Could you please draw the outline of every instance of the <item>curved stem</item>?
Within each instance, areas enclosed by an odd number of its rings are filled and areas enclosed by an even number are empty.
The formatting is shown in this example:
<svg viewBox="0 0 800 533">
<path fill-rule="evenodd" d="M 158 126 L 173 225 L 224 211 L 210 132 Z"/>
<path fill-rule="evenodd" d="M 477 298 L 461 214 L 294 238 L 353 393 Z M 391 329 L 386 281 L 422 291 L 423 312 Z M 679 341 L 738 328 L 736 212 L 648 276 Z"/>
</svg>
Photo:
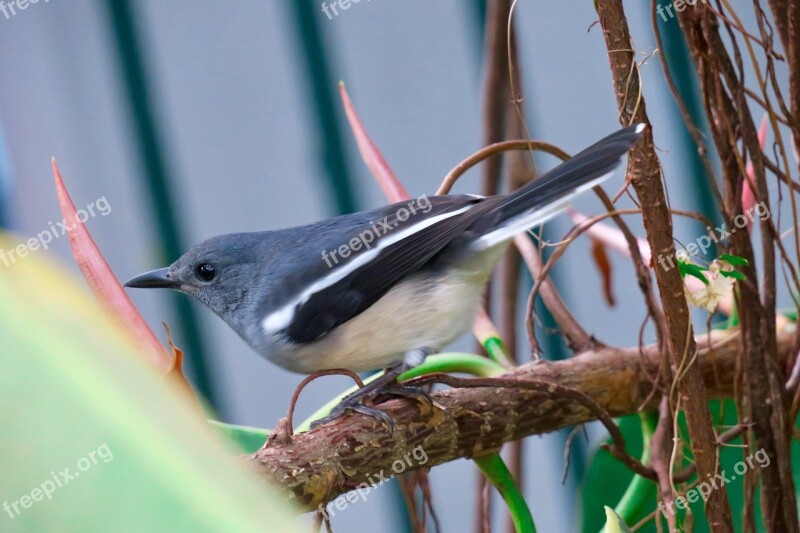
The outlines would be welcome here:
<svg viewBox="0 0 800 533">
<path fill-rule="evenodd" d="M 443 195 L 448 193 L 459 177 L 472 167 L 491 156 L 504 151 L 521 150 L 537 150 L 545 152 L 564 160 L 569 158 L 568 154 L 556 146 L 547 142 L 531 140 L 509 140 L 495 143 L 485 147 L 471 155 L 456 166 L 447 174 L 436 193 L 438 195 Z"/>
<path fill-rule="evenodd" d="M 530 510 L 518 488 L 513 477 L 499 454 L 494 454 L 487 456 L 473 459 L 481 471 L 498 491 L 507 505 L 517 533 L 536 533 L 536 528 Z"/>
<path fill-rule="evenodd" d="M 630 484 L 614 509 L 617 515 L 621 517 L 627 524 L 635 523 L 635 516 L 641 507 L 654 496 L 656 487 L 654 483 L 638 474 L 634 474 Z M 651 439 L 658 421 L 658 414 L 654 411 L 639 413 L 643 442 L 643 449 L 640 460 L 642 464 L 648 464 L 651 452 Z"/>
</svg>

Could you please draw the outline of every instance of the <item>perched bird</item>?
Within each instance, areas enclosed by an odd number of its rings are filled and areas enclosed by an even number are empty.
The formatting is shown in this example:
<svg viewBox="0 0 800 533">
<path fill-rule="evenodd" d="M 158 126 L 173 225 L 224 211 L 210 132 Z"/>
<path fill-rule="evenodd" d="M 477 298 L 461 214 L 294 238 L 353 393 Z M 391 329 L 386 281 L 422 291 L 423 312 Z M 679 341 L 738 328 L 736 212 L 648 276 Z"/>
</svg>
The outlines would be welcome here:
<svg viewBox="0 0 800 533">
<path fill-rule="evenodd" d="M 338 367 L 358 371 L 386 368 L 385 374 L 342 400 L 329 419 L 352 409 L 391 422 L 383 412 L 364 405 L 363 400 L 383 393 L 419 395 L 395 384 L 397 376 L 437 352 L 469 329 L 479 306 L 485 284 L 495 264 L 515 234 L 542 223 L 561 212 L 572 198 L 608 178 L 643 131 L 644 123 L 619 130 L 512 193 L 486 197 L 463 195 L 423 197 L 373 210 L 348 214 L 300 227 L 270 231 L 221 235 L 200 243 L 168 267 L 145 273 L 126 282 L 128 288 L 173 288 L 201 301 L 236 331 L 254 350 L 285 369 L 305 374 Z"/>
</svg>

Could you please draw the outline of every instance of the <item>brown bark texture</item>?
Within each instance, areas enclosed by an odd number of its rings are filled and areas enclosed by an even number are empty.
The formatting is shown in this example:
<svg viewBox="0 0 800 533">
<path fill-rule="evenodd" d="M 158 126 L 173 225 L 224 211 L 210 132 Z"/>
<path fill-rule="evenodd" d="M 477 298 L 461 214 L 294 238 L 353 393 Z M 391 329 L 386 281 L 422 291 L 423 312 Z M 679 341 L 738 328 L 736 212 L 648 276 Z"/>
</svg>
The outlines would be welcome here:
<svg viewBox="0 0 800 533">
<path fill-rule="evenodd" d="M 272 439 L 250 458 L 257 472 L 285 488 L 302 508 L 311 510 L 364 483 L 369 484 L 395 472 L 396 461 L 405 462 L 404 471 L 431 467 L 458 459 L 484 456 L 498 451 L 503 443 L 595 420 L 594 413 L 573 399 L 560 394 L 527 390 L 520 387 L 506 388 L 482 387 L 450 389 L 434 392 L 434 408 L 405 399 L 394 399 L 380 405 L 397 423 L 393 433 L 374 419 L 358 414 L 343 417 L 309 431 L 288 437 Z M 639 348 L 621 349 L 604 348 L 558 362 L 539 360 L 521 366 L 499 377 L 524 383 L 555 384 L 579 391 L 590 397 L 611 416 L 631 415 L 643 408 L 658 408 L 659 397 L 651 393 L 663 354 L 653 345 L 640 352 Z M 697 368 L 712 399 L 732 396 L 736 359 L 740 356 L 741 338 L 737 333 L 699 336 Z M 792 342 L 792 333 L 781 333 L 778 338 L 780 356 L 786 359 Z M 414 449 L 422 450 L 427 458 L 423 464 L 411 455 Z"/>
</svg>

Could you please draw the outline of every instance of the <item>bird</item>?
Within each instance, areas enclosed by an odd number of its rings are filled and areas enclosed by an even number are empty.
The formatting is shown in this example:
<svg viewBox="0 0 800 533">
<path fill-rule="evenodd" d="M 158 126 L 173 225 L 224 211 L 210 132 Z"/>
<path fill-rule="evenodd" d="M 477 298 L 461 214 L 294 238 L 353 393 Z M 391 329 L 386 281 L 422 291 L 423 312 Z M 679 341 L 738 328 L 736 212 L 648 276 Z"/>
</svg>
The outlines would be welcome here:
<svg viewBox="0 0 800 533">
<path fill-rule="evenodd" d="M 482 303 L 483 290 L 495 264 L 515 235 L 541 224 L 563 211 L 574 197 L 608 179 L 643 132 L 645 124 L 637 124 L 616 131 L 507 195 L 425 195 L 376 209 L 352 213 L 294 228 L 220 235 L 199 243 L 169 266 L 137 275 L 124 285 L 131 288 L 171 288 L 193 297 L 225 321 L 253 350 L 286 370 L 307 374 L 334 369 L 347 369 L 354 372 L 385 369 L 381 376 L 345 397 L 320 424 L 350 412 L 359 412 L 380 419 L 392 428 L 389 416 L 367 403 L 385 394 L 428 398 L 423 392 L 398 385 L 397 376 L 419 364 L 469 330 Z"/>
</svg>

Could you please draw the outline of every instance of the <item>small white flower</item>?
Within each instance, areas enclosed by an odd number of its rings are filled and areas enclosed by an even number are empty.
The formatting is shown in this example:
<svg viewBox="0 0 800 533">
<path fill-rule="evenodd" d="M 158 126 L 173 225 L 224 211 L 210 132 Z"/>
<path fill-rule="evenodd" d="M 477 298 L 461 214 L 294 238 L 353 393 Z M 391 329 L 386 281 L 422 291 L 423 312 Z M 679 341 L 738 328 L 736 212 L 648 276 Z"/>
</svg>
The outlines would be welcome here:
<svg viewBox="0 0 800 533">
<path fill-rule="evenodd" d="M 696 291 L 691 291 L 684 285 L 687 298 L 690 304 L 706 309 L 710 313 L 714 312 L 719 304 L 720 300 L 732 294 L 735 279 L 731 277 L 727 277 L 720 274 L 721 271 L 730 271 L 734 268 L 725 261 L 715 260 L 709 266 L 709 270 L 703 273 L 709 283 Z"/>
</svg>

